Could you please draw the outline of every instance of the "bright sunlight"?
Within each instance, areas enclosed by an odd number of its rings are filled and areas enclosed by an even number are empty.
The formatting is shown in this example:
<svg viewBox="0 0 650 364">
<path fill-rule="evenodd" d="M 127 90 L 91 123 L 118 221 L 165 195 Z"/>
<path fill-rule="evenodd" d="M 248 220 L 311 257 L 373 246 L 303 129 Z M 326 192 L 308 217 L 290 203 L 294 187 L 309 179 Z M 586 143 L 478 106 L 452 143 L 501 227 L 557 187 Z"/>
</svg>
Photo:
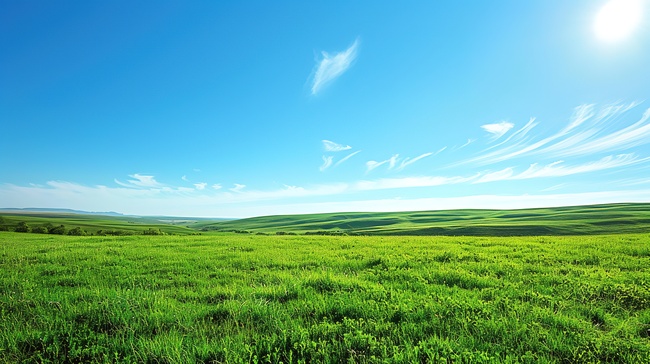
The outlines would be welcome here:
<svg viewBox="0 0 650 364">
<path fill-rule="evenodd" d="M 598 38 L 604 41 L 611 42 L 618 41 L 626 38 L 634 32 L 640 22 L 642 6 L 641 0 L 612 0 L 605 4 L 598 13 L 595 20 L 594 29 Z"/>
</svg>

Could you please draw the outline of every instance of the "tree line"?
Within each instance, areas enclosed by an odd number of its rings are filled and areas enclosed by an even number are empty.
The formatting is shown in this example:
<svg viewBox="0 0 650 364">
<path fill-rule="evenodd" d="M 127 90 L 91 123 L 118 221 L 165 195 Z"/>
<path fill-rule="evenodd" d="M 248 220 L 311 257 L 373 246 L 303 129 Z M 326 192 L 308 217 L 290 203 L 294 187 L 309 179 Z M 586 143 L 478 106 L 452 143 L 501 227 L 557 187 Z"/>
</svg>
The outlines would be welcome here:
<svg viewBox="0 0 650 364">
<path fill-rule="evenodd" d="M 13 231 L 21 233 L 30 233 L 45 234 L 64 235 L 79 236 L 96 235 L 105 236 L 109 235 L 114 236 L 121 236 L 141 234 L 144 235 L 167 235 L 158 228 L 149 228 L 140 232 L 125 230 L 106 230 L 100 229 L 93 233 L 85 230 L 78 226 L 70 229 L 66 228 L 63 224 L 59 225 L 55 225 L 51 223 L 47 223 L 42 225 L 32 227 L 22 220 L 14 227 Z M 4 220 L 0 215 L 0 230 L 5 231 L 10 231 L 9 227 L 6 225 Z"/>
</svg>

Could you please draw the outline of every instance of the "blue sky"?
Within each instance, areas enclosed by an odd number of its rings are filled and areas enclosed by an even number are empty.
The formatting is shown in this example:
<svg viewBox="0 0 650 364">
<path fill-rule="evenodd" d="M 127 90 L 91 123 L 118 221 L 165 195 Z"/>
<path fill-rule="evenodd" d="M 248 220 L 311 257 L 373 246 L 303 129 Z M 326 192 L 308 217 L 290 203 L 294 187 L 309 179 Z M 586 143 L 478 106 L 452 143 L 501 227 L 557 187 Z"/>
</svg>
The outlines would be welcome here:
<svg viewBox="0 0 650 364">
<path fill-rule="evenodd" d="M 607 1 L 510 1 L 318 2 L 125 2 L 31 2 L 7 1 L 0 4 L 0 207 L 43 207 L 122 212 L 128 214 L 227 217 L 309 212 L 423 210 L 458 208 L 511 208 L 613 202 L 650 202 L 650 2 L 643 0 L 621 0 L 634 10 L 611 20 L 618 8 Z"/>
</svg>

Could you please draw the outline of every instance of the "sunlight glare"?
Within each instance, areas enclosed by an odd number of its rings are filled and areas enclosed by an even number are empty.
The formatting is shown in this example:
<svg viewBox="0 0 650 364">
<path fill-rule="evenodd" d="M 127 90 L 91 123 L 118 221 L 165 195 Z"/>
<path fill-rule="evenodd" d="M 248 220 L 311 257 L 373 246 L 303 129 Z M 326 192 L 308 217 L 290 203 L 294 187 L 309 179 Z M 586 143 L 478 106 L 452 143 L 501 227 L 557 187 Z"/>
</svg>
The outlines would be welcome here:
<svg viewBox="0 0 650 364">
<path fill-rule="evenodd" d="M 641 18 L 642 7 L 641 0 L 611 0 L 603 6 L 596 16 L 594 27 L 595 32 L 598 38 L 604 41 L 611 42 L 621 40 L 627 37 L 633 32 L 640 22 Z"/>
</svg>

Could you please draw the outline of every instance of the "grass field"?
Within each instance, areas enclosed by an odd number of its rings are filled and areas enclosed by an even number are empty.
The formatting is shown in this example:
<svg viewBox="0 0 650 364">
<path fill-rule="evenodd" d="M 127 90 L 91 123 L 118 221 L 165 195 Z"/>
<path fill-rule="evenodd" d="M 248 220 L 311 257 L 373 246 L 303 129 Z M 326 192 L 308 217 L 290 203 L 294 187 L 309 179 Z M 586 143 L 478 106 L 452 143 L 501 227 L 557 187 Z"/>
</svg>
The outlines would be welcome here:
<svg viewBox="0 0 650 364">
<path fill-rule="evenodd" d="M 568 363 L 581 362 L 646 363 L 650 355 L 650 234 L 584 236 L 508 237 L 281 236 L 222 234 L 199 236 L 64 236 L 0 232 L 0 362 L 246 363 L 250 362 L 291 363 L 321 362 L 456 363 Z"/>
<path fill-rule="evenodd" d="M 276 216 L 266 216 L 225 221 L 221 219 L 86 215 L 69 213 L 25 212 L 0 212 L 0 230 L 13 231 L 20 222 L 24 222 L 33 230 L 48 224 L 56 226 L 64 224 L 68 232 L 76 227 L 89 234 L 111 235 L 124 234 L 142 234 L 149 229 L 167 234 L 183 235 L 218 232 L 240 232 L 260 234 L 321 234 L 440 236 L 499 236 L 586 235 L 616 233 L 650 233 L 650 204 L 636 203 L 511 210 L 453 210 L 381 213 L 338 213 Z"/>
<path fill-rule="evenodd" d="M 324 234 L 336 232 L 366 235 L 417 235 L 421 236 L 440 235 L 463 236 L 519 236 L 542 235 L 579 235 L 616 233 L 637 233 L 650 232 L 650 204 L 608 204 L 604 205 L 578 206 L 512 210 L 453 210 L 381 213 L 338 213 L 299 215 L 266 216 L 219 222 L 199 221 L 187 225 L 198 230 L 245 231 L 265 233 L 289 232 L 301 234 L 315 232 Z"/>
<path fill-rule="evenodd" d="M 110 216 L 69 213 L 25 212 L 18 213 L 12 212 L 0 212 L 0 231 L 3 227 L 8 230 L 13 231 L 19 222 L 24 222 L 32 229 L 50 224 L 55 226 L 64 225 L 67 232 L 75 228 L 79 228 L 88 234 L 95 234 L 108 231 L 111 232 L 119 232 L 125 234 L 140 234 L 150 229 L 158 230 L 167 234 L 174 234 L 183 235 L 192 234 L 198 232 L 181 224 L 187 224 L 187 219 L 179 220 L 148 217 L 128 216 Z M 191 220 L 192 223 L 196 223 L 196 220 Z"/>
</svg>

